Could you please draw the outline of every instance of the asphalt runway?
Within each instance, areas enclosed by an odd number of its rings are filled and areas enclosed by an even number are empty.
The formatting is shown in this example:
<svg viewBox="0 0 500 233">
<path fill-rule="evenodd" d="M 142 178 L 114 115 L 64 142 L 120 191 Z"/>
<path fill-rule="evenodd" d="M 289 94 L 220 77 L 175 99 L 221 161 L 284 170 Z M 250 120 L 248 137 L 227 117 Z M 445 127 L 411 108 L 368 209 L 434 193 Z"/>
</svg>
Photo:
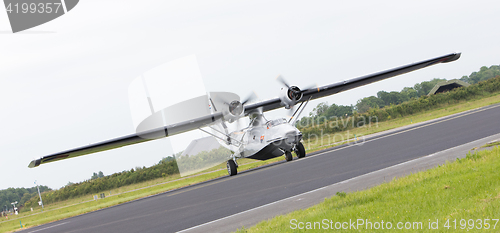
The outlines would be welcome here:
<svg viewBox="0 0 500 233">
<path fill-rule="evenodd" d="M 359 146 L 348 146 L 326 153 L 315 153 L 311 157 L 241 173 L 232 177 L 225 177 L 212 181 L 138 200 L 90 213 L 27 229 L 22 232 L 175 232 L 196 226 L 313 190 L 421 157 L 500 133 L 500 105 L 493 105 L 475 111 L 463 113 L 451 117 L 402 130 L 397 133 L 379 136 L 374 140 L 368 140 Z"/>
</svg>

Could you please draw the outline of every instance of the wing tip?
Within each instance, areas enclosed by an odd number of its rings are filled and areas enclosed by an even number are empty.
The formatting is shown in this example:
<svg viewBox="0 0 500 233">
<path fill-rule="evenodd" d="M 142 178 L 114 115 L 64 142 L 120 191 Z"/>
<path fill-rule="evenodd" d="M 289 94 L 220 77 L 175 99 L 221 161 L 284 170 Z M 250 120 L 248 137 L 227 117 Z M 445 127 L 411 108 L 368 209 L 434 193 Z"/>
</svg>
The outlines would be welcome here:
<svg viewBox="0 0 500 233">
<path fill-rule="evenodd" d="M 41 161 L 41 159 L 34 159 L 36 160 L 32 160 L 28 166 L 30 168 L 38 167 L 40 165 Z"/>
<path fill-rule="evenodd" d="M 444 61 L 442 62 L 445 63 L 452 62 L 458 60 L 460 58 L 461 54 L 461 52 L 456 52 L 452 54 L 454 56 L 451 56 L 451 57 Z"/>
</svg>

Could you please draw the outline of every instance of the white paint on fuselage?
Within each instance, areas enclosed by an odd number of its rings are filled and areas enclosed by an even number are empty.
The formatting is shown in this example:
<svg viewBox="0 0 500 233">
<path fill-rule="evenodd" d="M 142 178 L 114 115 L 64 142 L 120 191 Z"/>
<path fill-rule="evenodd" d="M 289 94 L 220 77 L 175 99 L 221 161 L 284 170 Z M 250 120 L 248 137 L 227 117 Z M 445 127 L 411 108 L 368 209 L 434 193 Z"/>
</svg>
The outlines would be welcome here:
<svg viewBox="0 0 500 233">
<path fill-rule="evenodd" d="M 281 143 L 277 145 L 281 150 L 291 151 L 294 145 L 298 143 L 297 139 L 301 140 L 296 136 L 300 135 L 300 131 L 295 127 L 288 123 L 286 119 L 285 118 L 268 121 L 264 124 L 250 127 L 237 131 L 231 133 L 230 136 L 232 142 L 232 146 L 222 142 L 223 146 L 228 147 L 235 153 L 237 157 L 249 157 L 258 152 L 271 143 L 275 143 L 285 139 L 287 143 Z M 237 141 L 241 142 L 241 146 Z"/>
</svg>

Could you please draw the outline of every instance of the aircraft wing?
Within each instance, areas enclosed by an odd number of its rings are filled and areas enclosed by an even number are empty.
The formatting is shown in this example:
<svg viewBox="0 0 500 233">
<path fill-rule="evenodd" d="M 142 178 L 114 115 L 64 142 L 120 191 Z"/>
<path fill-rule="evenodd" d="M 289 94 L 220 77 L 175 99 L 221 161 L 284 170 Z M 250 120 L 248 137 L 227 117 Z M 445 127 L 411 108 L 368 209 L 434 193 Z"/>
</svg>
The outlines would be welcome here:
<svg viewBox="0 0 500 233">
<path fill-rule="evenodd" d="M 46 163 L 75 157 L 135 144 L 157 139 L 200 128 L 210 124 L 223 117 L 222 113 L 219 112 L 195 119 L 155 129 L 137 134 L 133 134 L 101 142 L 45 156 L 31 161 L 28 167 L 32 168 Z M 452 62 L 460 58 L 461 53 L 452 53 L 446 55 L 414 63 L 364 76 L 308 90 L 303 93 L 303 98 L 298 102 L 303 102 L 310 98 L 315 99 L 335 94 L 371 83 L 423 68 L 440 63 Z M 251 104 L 245 106 L 245 115 L 262 107 L 264 112 L 283 107 L 279 98 L 273 99 Z"/>
<path fill-rule="evenodd" d="M 222 117 L 222 113 L 217 113 L 187 121 L 139 133 L 125 136 L 101 142 L 53 154 L 45 156 L 31 161 L 28 167 L 32 168 L 47 163 L 70 158 L 113 149 L 134 144 L 140 143 L 157 139 L 185 132 L 208 125 Z"/>
<path fill-rule="evenodd" d="M 446 55 L 414 63 L 379 72 L 355 78 L 323 86 L 305 91 L 299 103 L 307 100 L 310 98 L 315 99 L 335 94 L 358 87 L 389 78 L 440 63 L 445 63 L 454 61 L 460 58 L 461 53 L 452 53 Z M 254 111 L 262 106 L 263 111 L 268 111 L 283 107 L 279 98 L 272 99 L 257 103 L 245 105 L 245 112 L 248 113 Z"/>
</svg>

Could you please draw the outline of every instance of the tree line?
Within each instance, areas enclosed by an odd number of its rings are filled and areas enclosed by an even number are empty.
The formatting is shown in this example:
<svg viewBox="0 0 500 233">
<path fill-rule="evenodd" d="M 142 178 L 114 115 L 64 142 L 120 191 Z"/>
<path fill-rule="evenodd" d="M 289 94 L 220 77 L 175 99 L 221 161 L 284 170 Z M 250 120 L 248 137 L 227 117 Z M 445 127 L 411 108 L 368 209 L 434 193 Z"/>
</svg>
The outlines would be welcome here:
<svg viewBox="0 0 500 233">
<path fill-rule="evenodd" d="M 10 209 L 12 208 L 11 202 L 12 203 L 16 201 L 19 203 L 15 206 L 22 206 L 28 201 L 33 198 L 36 199 L 36 203 L 38 206 L 38 193 L 37 188 L 36 186 L 29 188 L 10 188 L 2 190 L 0 190 L 0 205 L 3 211 L 5 208 Z M 50 191 L 51 189 L 47 186 L 41 185 L 39 186 L 40 192 Z"/>
<path fill-rule="evenodd" d="M 329 106 L 327 102 L 319 103 L 308 116 L 303 117 L 297 122 L 297 126 L 303 127 L 314 121 L 319 121 L 320 125 L 325 119 L 329 119 L 333 117 L 338 117 L 336 118 L 352 116 L 354 112 L 361 113 L 367 112 L 371 108 L 382 108 L 386 106 L 401 104 L 414 98 L 418 98 L 426 94 L 438 83 L 447 80 L 445 79 L 435 79 L 415 84 L 414 87 L 405 87 L 401 92 L 391 91 L 393 92 L 379 91 L 376 96 L 365 97 L 357 101 L 355 106 L 351 105 L 349 106 L 333 104 Z"/>
<path fill-rule="evenodd" d="M 489 79 L 500 75 L 500 66 L 496 65 L 493 65 L 489 67 L 489 68 L 485 66 L 481 67 L 479 71 L 477 72 L 473 72 L 468 76 L 464 76 L 459 80 L 466 82 L 470 84 L 475 84 L 481 81 L 484 81 Z"/>
<path fill-rule="evenodd" d="M 179 165 L 184 167 L 184 169 L 193 170 L 204 168 L 207 164 L 220 163 L 222 156 L 226 161 L 230 153 L 225 147 L 220 147 L 211 151 L 203 151 L 196 155 L 191 155 L 181 156 L 182 152 L 163 158 L 156 164 L 150 167 L 137 167 L 127 171 L 118 172 L 108 176 L 104 176 L 103 172 L 94 173 L 89 180 L 77 183 L 69 183 L 60 189 L 42 193 L 42 197 L 44 204 L 48 204 L 73 198 L 86 195 L 95 194 L 108 190 L 128 185 L 177 174 L 179 173 Z M 38 205 L 38 198 L 30 198 L 24 202 L 26 207 L 34 207 Z"/>
<path fill-rule="evenodd" d="M 44 204 L 48 204 L 69 199 L 72 198 L 92 194 L 96 194 L 108 190 L 128 185 L 142 182 L 162 177 L 164 177 L 178 173 L 178 169 L 174 157 L 170 156 L 160 160 L 159 163 L 147 168 L 145 167 L 137 167 L 127 171 L 127 170 L 110 175 L 104 176 L 102 172 L 94 173 L 91 179 L 76 183 L 71 183 L 59 189 L 42 193 L 42 197 Z M 38 205 L 38 198 L 32 198 L 25 202 L 25 207 L 34 207 Z"/>
<path fill-rule="evenodd" d="M 430 91 L 437 83 L 442 82 L 447 80 L 445 79 L 440 79 L 436 78 L 429 81 L 425 81 L 420 83 L 415 84 L 414 87 L 405 87 L 401 92 L 393 91 L 392 92 L 380 91 L 378 92 L 376 97 L 372 96 L 363 98 L 357 101 L 356 107 L 357 113 L 362 113 L 366 112 L 370 108 L 382 108 L 386 106 L 395 105 L 411 100 L 413 98 L 418 98 L 422 96 L 427 95 Z"/>
</svg>

